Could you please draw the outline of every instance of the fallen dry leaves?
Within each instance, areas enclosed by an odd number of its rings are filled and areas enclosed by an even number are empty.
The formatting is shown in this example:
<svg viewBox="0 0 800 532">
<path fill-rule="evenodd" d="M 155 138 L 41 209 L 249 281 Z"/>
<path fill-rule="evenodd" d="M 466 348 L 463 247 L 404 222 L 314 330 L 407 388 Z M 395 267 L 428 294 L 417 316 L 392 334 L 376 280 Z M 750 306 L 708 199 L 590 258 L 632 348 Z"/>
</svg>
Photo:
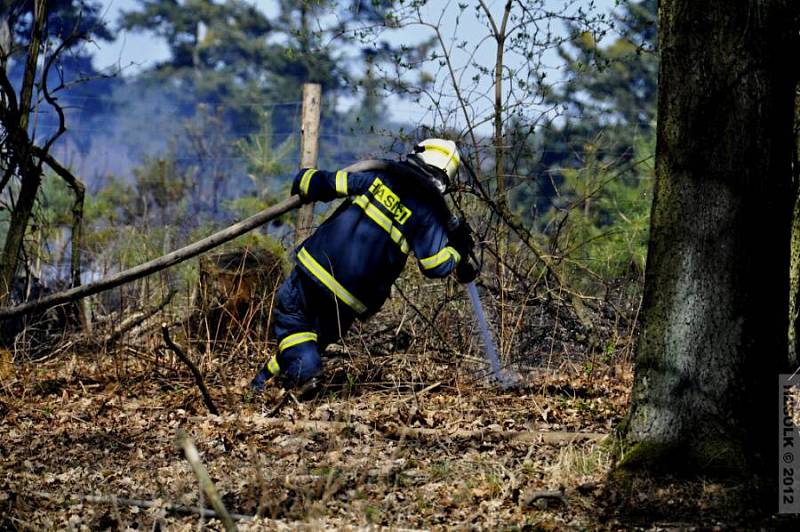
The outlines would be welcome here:
<svg viewBox="0 0 800 532">
<path fill-rule="evenodd" d="M 77 356 L 15 366 L 15 374 L 3 381 L 0 413 L 0 507 L 6 527 L 45 529 L 117 529 L 133 525 L 188 530 L 202 522 L 218 528 L 219 522 L 197 515 L 181 515 L 167 509 L 167 505 L 208 506 L 201 498 L 196 479 L 174 443 L 179 427 L 190 433 L 229 511 L 257 518 L 240 524 L 241 529 L 356 528 L 375 525 L 397 529 L 468 528 L 494 529 L 512 526 L 543 528 L 584 528 L 592 524 L 591 500 L 582 493 L 602 480 L 611 462 L 601 442 L 585 441 L 550 444 L 495 436 L 540 431 L 609 433 L 624 413 L 630 381 L 629 369 L 608 367 L 588 377 L 579 367 L 526 373 L 526 389 L 505 392 L 473 377 L 475 372 L 463 367 L 441 385 L 436 380 L 330 385 L 310 401 L 298 401 L 273 387 L 262 397 L 251 397 L 245 385 L 253 368 L 231 365 L 222 380 L 209 375 L 209 387 L 224 414 L 207 415 L 189 376 L 176 365 L 160 365 L 119 354 L 100 357 Z M 86 495 L 151 501 L 150 508 L 82 500 Z M 402 367 L 413 366 L 399 354 L 391 356 L 383 375 L 402 375 Z M 333 361 L 330 375 L 360 361 L 349 359 Z M 535 496 L 549 490 L 565 496 Z M 413 438 L 411 428 L 426 436 Z"/>
</svg>

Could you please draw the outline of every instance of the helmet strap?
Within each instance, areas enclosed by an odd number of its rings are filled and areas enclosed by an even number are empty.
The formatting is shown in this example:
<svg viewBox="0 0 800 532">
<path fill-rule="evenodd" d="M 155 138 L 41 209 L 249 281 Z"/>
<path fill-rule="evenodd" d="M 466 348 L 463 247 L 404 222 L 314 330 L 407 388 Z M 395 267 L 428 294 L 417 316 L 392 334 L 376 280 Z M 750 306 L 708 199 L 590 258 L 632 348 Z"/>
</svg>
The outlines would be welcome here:
<svg viewBox="0 0 800 532">
<path fill-rule="evenodd" d="M 443 193 L 449 188 L 450 182 L 449 178 L 445 172 L 439 168 L 430 165 L 421 160 L 416 154 L 409 154 L 406 158 L 407 161 L 411 163 L 421 171 L 427 178 L 433 182 L 432 184 Z M 442 185 L 445 191 L 441 191 Z"/>
</svg>

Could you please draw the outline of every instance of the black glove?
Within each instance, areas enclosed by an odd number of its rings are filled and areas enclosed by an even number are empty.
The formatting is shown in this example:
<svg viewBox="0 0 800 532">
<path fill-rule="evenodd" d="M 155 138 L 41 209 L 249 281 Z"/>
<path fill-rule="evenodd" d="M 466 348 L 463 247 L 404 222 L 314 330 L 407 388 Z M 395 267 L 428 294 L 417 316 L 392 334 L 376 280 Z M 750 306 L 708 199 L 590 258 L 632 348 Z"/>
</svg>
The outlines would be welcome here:
<svg viewBox="0 0 800 532">
<path fill-rule="evenodd" d="M 461 255 L 463 263 L 472 251 L 475 245 L 472 228 L 469 225 L 465 220 L 461 219 L 458 224 L 448 235 L 448 244 L 456 250 Z"/>
<path fill-rule="evenodd" d="M 478 276 L 480 272 L 478 268 L 468 256 L 464 256 L 457 266 L 455 271 L 457 282 L 464 284 L 469 283 L 475 280 Z"/>
</svg>

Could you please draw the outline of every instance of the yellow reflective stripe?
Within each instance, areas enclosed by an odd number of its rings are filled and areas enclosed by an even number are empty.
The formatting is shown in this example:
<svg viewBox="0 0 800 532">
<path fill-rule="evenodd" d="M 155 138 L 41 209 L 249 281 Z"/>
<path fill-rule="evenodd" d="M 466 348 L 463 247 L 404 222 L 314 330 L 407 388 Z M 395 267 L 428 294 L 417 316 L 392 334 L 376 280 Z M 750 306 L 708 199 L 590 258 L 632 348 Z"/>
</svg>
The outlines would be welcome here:
<svg viewBox="0 0 800 532">
<path fill-rule="evenodd" d="M 458 154 L 454 152 L 451 152 L 445 148 L 440 146 L 432 145 L 425 145 L 425 150 L 432 150 L 437 151 L 444 154 L 450 158 L 447 165 L 448 167 L 454 160 L 456 167 L 460 164 L 460 160 Z"/>
<path fill-rule="evenodd" d="M 278 376 L 280 373 L 280 369 L 276 356 L 273 356 L 269 361 L 267 365 L 267 368 L 270 373 L 274 376 Z"/>
<path fill-rule="evenodd" d="M 457 157 L 454 157 L 448 162 L 447 167 L 450 167 L 452 163 L 454 166 L 453 172 L 457 171 L 458 167 L 460 163 Z"/>
<path fill-rule="evenodd" d="M 366 306 L 361 302 L 346 289 L 307 252 L 303 247 L 298 253 L 298 259 L 306 268 L 341 300 L 359 314 L 366 312 Z"/>
<path fill-rule="evenodd" d="M 292 334 L 284 338 L 279 344 L 278 348 L 280 352 L 282 352 L 287 349 L 302 343 L 312 341 L 316 342 L 318 337 L 316 333 L 312 332 L 301 332 Z"/>
<path fill-rule="evenodd" d="M 362 195 L 354 200 L 354 203 L 363 209 L 367 215 L 378 225 L 384 229 L 389 234 L 391 238 L 400 248 L 403 253 L 408 254 L 410 250 L 407 242 L 401 231 L 393 225 L 392 221 L 378 208 L 372 204 L 367 196 Z"/>
<path fill-rule="evenodd" d="M 434 255 L 420 260 L 421 265 L 427 270 L 435 268 L 451 258 L 455 261 L 456 265 L 461 259 L 461 255 L 451 246 L 447 246 Z"/>
<path fill-rule="evenodd" d="M 347 172 L 341 170 L 336 172 L 336 190 L 337 194 L 341 197 L 346 197 L 348 194 L 348 176 Z"/>
<path fill-rule="evenodd" d="M 310 182 L 312 175 L 318 170 L 311 168 L 304 173 L 300 181 L 299 187 L 300 191 L 303 196 L 307 196 L 308 194 Z"/>
</svg>

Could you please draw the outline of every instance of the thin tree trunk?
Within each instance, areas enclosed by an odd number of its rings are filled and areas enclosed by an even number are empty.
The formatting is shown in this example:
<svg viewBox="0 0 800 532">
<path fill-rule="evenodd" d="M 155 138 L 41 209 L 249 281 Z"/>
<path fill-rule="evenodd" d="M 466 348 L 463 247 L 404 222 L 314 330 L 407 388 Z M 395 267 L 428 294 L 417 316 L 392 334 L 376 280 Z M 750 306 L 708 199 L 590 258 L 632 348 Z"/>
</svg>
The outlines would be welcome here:
<svg viewBox="0 0 800 532">
<path fill-rule="evenodd" d="M 47 0 L 35 0 L 34 5 L 34 22 L 32 30 L 31 41 L 28 52 L 24 74 L 19 106 L 20 118 L 19 124 L 22 130 L 27 131 L 29 123 L 33 91 L 36 78 L 36 73 L 45 22 L 46 22 L 47 4 Z"/>
<path fill-rule="evenodd" d="M 0 306 L 6 305 L 8 299 L 12 282 L 17 270 L 18 262 L 23 240 L 41 182 L 41 167 L 34 164 L 32 157 L 32 139 L 28 139 L 27 132 L 31 103 L 43 30 L 46 19 L 46 0 L 36 0 L 34 10 L 34 24 L 20 93 L 18 131 L 12 132 L 21 180 L 21 188 L 10 221 L 0 261 Z"/>
<path fill-rule="evenodd" d="M 792 175 L 794 74 L 784 60 L 797 55 L 797 3 L 793 0 L 750 0 L 734 3 L 723 1 L 662 0 L 659 11 L 661 61 L 660 65 L 655 187 L 640 339 L 637 347 L 635 380 L 626 432 L 628 442 L 634 444 L 622 466 L 673 469 L 678 463 L 693 473 L 703 470 L 746 472 L 757 452 L 771 453 L 772 441 L 762 435 L 774 433 L 777 373 L 787 368 L 787 342 Z"/>
<path fill-rule="evenodd" d="M 497 31 L 495 36 L 497 46 L 496 53 L 495 76 L 494 132 L 495 154 L 495 167 L 498 202 L 503 210 L 507 208 L 506 186 L 505 179 L 505 163 L 504 159 L 505 149 L 505 144 L 503 132 L 503 84 L 504 52 L 507 24 L 510 14 L 512 2 L 508 0 L 505 5 L 501 26 Z"/>
<path fill-rule="evenodd" d="M 486 3 L 481 0 L 479 4 L 483 10 L 489 21 L 496 44 L 496 59 L 494 69 L 494 143 L 495 175 L 497 202 L 500 211 L 506 215 L 510 214 L 508 208 L 505 177 L 505 142 L 503 132 L 503 81 L 504 59 L 507 26 L 512 6 L 512 0 L 507 0 L 504 6 L 503 16 L 500 26 L 498 27 Z M 501 259 L 497 263 L 496 268 L 498 284 L 500 291 L 500 332 L 498 336 L 501 353 L 505 351 L 505 326 L 506 274 L 503 262 L 507 255 L 508 239 L 508 230 L 502 222 L 497 225 L 496 235 L 498 255 Z"/>
<path fill-rule="evenodd" d="M 81 249 L 83 237 L 83 225 L 85 190 L 85 185 L 53 157 L 36 147 L 34 151 L 37 156 L 42 158 L 47 165 L 55 171 L 58 176 L 62 178 L 73 191 L 74 197 L 72 208 L 72 213 L 70 270 L 71 288 L 79 287 L 81 283 Z M 81 299 L 77 305 L 77 309 L 82 328 L 86 333 L 91 333 L 92 329 L 91 316 L 87 299 Z"/>
<path fill-rule="evenodd" d="M 41 181 L 40 170 L 33 162 L 28 154 L 22 170 L 23 177 L 19 195 L 10 219 L 9 227 L 0 262 L 0 306 L 6 305 L 10 293 L 10 289 L 18 267 L 18 262 L 23 240 L 33 208 Z"/>
</svg>

